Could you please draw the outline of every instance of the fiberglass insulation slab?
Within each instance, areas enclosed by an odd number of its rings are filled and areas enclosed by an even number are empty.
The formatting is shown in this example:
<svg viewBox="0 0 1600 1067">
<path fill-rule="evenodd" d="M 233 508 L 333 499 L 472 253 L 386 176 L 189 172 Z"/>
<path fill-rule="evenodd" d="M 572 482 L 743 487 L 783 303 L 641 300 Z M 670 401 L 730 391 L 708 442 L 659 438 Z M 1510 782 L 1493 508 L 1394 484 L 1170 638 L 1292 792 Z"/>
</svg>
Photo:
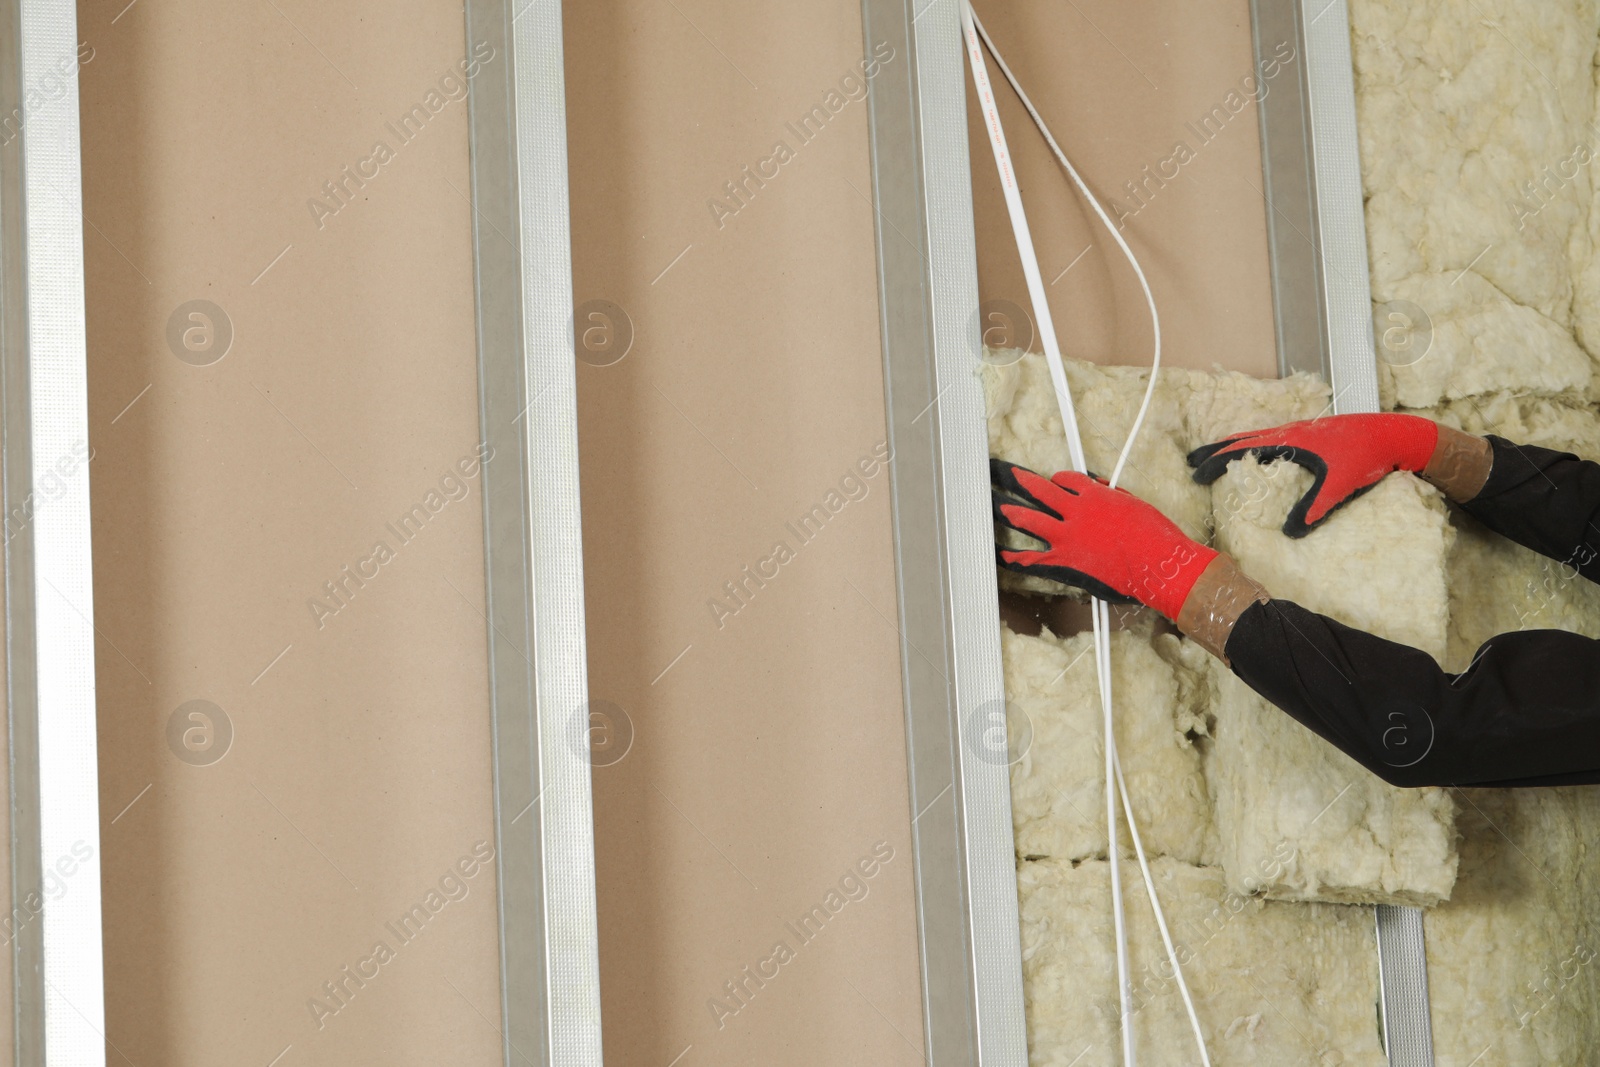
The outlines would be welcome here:
<svg viewBox="0 0 1600 1067">
<path fill-rule="evenodd" d="M 1350 12 L 1371 275 L 1379 330 L 1400 327 L 1379 368 L 1384 406 L 1414 409 L 1467 430 L 1599 457 L 1600 256 L 1594 163 L 1600 156 L 1595 67 L 1600 50 L 1600 9 L 1594 2 L 1491 0 L 1351 0 Z M 1600 786 L 1546 790 L 1456 790 L 1461 863 L 1451 898 L 1426 915 L 1434 1047 L 1440 1067 L 1590 1064 L 1600 1043 L 1596 913 L 1600 900 Z M 1514 546 L 1456 513 L 1457 536 L 1448 561 L 1450 609 L 1446 667 L 1463 670 L 1483 639 L 1509 629 L 1559 628 L 1600 637 L 1600 592 L 1570 568 Z"/>
<path fill-rule="evenodd" d="M 1218 684 L 1214 746 L 1208 762 L 1220 829 L 1219 859 L 1236 891 L 1244 874 L 1255 875 L 1285 841 L 1293 846 L 1293 856 L 1263 888 L 1269 896 L 1284 899 L 1433 904 L 1448 896 L 1456 874 L 1451 801 L 1440 789 L 1401 789 L 1389 785 L 1257 695 L 1220 663 L 1212 661 Z M 1230 554 L 1272 593 L 1356 627 L 1443 656 L 1449 624 L 1444 562 L 1453 537 L 1436 490 L 1410 475 L 1394 475 L 1336 512 L 1311 535 L 1294 541 L 1281 533 L 1283 518 L 1312 481 L 1309 472 L 1282 462 L 1264 465 L 1246 457 L 1215 483 L 1217 548 Z M 1407 752 L 1395 751 L 1396 763 L 1410 762 Z"/>
<path fill-rule="evenodd" d="M 1463 837 L 1460 875 L 1450 902 L 1426 913 L 1425 927 L 1436 1062 L 1442 1067 L 1501 1065 L 1585 1065 L 1594 1063 L 1594 1050 L 1600 1047 L 1600 1019 L 1592 1009 L 1600 1000 L 1595 932 L 1591 919 L 1600 883 L 1594 872 L 1600 860 L 1594 829 L 1600 819 L 1600 795 L 1592 786 L 1554 789 L 1462 790 L 1458 821 Z"/>
<path fill-rule="evenodd" d="M 1234 894 L 1225 887 L 1220 871 L 1164 857 L 1152 861 L 1152 875 L 1214 1065 L 1381 1067 L 1385 1062 L 1373 1013 L 1377 966 L 1371 910 L 1349 906 L 1287 904 Z M 1029 996 L 1028 1025 L 1031 1063 L 1037 1067 L 1098 1067 L 1119 1063 L 1119 1005 L 1114 981 L 1086 979 L 1116 973 L 1109 865 L 1102 860 L 1025 862 L 1018 873 L 1024 977 Z M 1174 1064 L 1200 1062 L 1185 1008 L 1159 937 L 1136 865 L 1124 867 L 1122 891 L 1128 920 L 1136 1052 L 1141 1063 Z"/>
<path fill-rule="evenodd" d="M 1008 713 L 1014 731 L 1024 722 L 1032 737 L 1012 770 L 1012 802 L 1016 849 L 1020 855 L 1072 860 L 1106 855 L 1102 713 L 1095 676 L 1092 632 L 1060 640 L 1047 631 L 1037 637 L 1002 631 Z M 1146 849 L 1197 864 L 1211 825 L 1206 783 L 1190 733 L 1205 730 L 1204 712 L 1180 683 L 1178 666 L 1163 659 L 1147 637 L 1120 631 L 1112 634 L 1113 691 L 1117 696 L 1119 742 L 1124 749 L 1141 753 L 1138 761 L 1124 760 L 1124 772 Z M 1166 634 L 1158 639 L 1176 647 L 1178 640 Z M 1133 848 L 1123 829 L 1125 851 Z"/>
</svg>

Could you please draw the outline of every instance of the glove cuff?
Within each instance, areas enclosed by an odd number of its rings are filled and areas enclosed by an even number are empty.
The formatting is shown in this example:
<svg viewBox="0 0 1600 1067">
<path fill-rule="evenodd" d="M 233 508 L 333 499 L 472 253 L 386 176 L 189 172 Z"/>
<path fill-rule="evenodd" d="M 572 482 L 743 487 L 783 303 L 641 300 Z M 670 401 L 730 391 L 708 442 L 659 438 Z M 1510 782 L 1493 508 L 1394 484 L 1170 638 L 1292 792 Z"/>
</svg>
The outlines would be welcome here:
<svg viewBox="0 0 1600 1067">
<path fill-rule="evenodd" d="M 1227 665 L 1226 643 L 1239 617 L 1251 604 L 1269 600 L 1270 596 L 1262 585 L 1244 573 L 1230 557 L 1219 553 L 1214 557 L 1197 578 L 1174 621 L 1180 631 Z"/>
<path fill-rule="evenodd" d="M 1448 498 L 1457 503 L 1464 503 L 1476 497 L 1486 483 L 1492 467 L 1493 451 L 1489 440 L 1440 424 L 1437 445 L 1421 476 L 1442 491 Z"/>
</svg>

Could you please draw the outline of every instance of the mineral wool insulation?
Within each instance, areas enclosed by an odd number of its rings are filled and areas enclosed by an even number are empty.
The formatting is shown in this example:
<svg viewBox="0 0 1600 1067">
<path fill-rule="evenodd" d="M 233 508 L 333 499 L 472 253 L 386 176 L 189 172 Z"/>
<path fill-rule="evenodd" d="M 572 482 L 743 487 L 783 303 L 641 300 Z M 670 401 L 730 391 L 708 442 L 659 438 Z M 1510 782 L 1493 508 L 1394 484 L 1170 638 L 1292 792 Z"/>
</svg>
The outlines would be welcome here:
<svg viewBox="0 0 1600 1067">
<path fill-rule="evenodd" d="M 1257 697 L 1195 645 L 1145 622 L 1111 636 L 1120 748 L 1136 813 L 1215 1064 L 1382 1064 L 1371 904 L 1394 902 L 1425 906 L 1434 1049 L 1440 1067 L 1591 1064 L 1600 1033 L 1600 787 L 1500 790 L 1393 789 Z M 1506 0 L 1350 0 L 1372 289 L 1381 324 L 1412 323 L 1408 365 L 1379 363 L 1381 406 L 1600 459 L 1600 210 L 1592 164 L 1600 155 L 1595 65 L 1600 56 L 1600 5 Z M 1159 507 L 1192 535 L 1232 554 L 1275 594 L 1434 654 L 1448 670 L 1463 670 L 1481 641 L 1507 629 L 1556 627 L 1600 637 L 1600 588 L 1484 530 L 1410 475 L 1393 475 L 1301 542 L 1283 538 L 1278 526 L 1311 476 L 1289 464 L 1238 463 L 1209 490 L 1190 481 L 1184 452 L 1228 433 L 1316 415 L 1328 407 L 1327 389 L 1310 379 L 1268 380 L 1166 370 L 1122 484 Z M 1033 743 L 1012 777 L 1031 1063 L 1084 1067 L 1117 1063 L 1117 1004 L 1105 837 L 1100 716 L 1089 634 L 1030 636 L 1003 633 L 1007 696 L 1032 721 Z M 992 454 L 1047 472 L 1068 467 L 1065 442 L 1041 356 L 985 368 Z M 1133 863 L 1123 866 L 1142 1063 L 1198 1062 Z M 1090 468 L 1109 473 L 1147 378 L 1141 369 L 1068 365 Z M 1002 572 L 1004 587 L 1059 594 L 1060 587 Z"/>
</svg>

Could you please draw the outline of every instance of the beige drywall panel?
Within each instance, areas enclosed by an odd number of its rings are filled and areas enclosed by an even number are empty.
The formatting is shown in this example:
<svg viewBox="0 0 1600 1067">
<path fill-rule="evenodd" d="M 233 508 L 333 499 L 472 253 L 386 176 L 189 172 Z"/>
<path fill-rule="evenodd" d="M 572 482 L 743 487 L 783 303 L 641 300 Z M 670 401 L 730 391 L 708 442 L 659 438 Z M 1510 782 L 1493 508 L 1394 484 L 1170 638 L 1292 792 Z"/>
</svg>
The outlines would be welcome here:
<svg viewBox="0 0 1600 1067">
<path fill-rule="evenodd" d="M 468 54 L 460 5 L 410 2 L 207 4 L 194 0 L 108 0 L 79 7 L 80 37 L 95 50 L 81 75 L 105 925 L 108 1062 L 141 1065 L 499 1063 L 495 891 L 492 868 L 452 881 L 454 867 L 492 838 L 481 509 L 476 476 L 449 477 L 478 442 L 466 108 L 440 81 Z M 187 762 L 168 738 L 174 714 L 191 700 L 210 701 L 232 723 L 231 747 L 211 763 L 202 719 Z M 212 337 L 193 319 L 187 361 L 168 343 L 174 312 L 194 299 L 214 303 Z M 334 200 L 323 186 L 372 156 L 379 141 L 391 151 L 374 176 Z M 407 539 L 390 527 L 433 491 L 444 503 Z M 390 126 L 437 89 L 442 103 L 409 139 Z M 442 901 L 418 935 L 399 937 L 392 926 L 414 905 Z M 345 583 L 347 604 L 328 597 L 328 582 Z M 224 355 L 217 356 L 224 316 L 233 335 Z M 393 555 L 372 572 L 378 542 Z M 343 568 L 369 571 L 359 588 Z M 391 958 L 369 964 L 381 942 Z"/>
<path fill-rule="evenodd" d="M 625 710 L 636 736 L 625 759 L 595 770 L 602 987 L 607 1060 L 625 1064 L 727 1065 L 920 1064 L 922 1042 L 888 475 L 871 460 L 885 439 L 866 105 L 861 96 L 862 18 L 856 0 L 797 5 L 601 0 L 566 11 L 576 301 L 611 302 L 631 321 L 632 347 L 616 364 L 578 367 L 591 693 Z M 829 916 L 808 941 L 795 928 L 815 906 Z M 818 504 L 829 518 L 805 533 L 799 520 Z M 862 860 L 874 874 L 840 884 Z"/>
<path fill-rule="evenodd" d="M 1256 98 L 1299 75 L 1300 57 L 1293 42 L 1263 41 L 1263 55 L 1279 61 L 1262 67 L 1254 58 L 1248 0 L 1199 5 L 1178 0 L 1090 0 L 1061 4 L 975 3 L 979 16 L 1063 149 L 1114 219 L 1146 271 L 1162 317 L 1163 363 L 1208 371 L 1217 364 L 1266 378 L 1277 375 Z M 990 69 L 1063 353 L 1103 364 L 1149 364 L 1153 348 L 1149 314 L 1136 277 L 1103 225 L 1076 190 L 991 60 Z M 978 117 L 969 78 L 969 121 L 980 289 L 990 344 L 1042 349 L 1036 328 L 1017 322 L 1012 307 L 1033 315 L 985 129 Z"/>
</svg>

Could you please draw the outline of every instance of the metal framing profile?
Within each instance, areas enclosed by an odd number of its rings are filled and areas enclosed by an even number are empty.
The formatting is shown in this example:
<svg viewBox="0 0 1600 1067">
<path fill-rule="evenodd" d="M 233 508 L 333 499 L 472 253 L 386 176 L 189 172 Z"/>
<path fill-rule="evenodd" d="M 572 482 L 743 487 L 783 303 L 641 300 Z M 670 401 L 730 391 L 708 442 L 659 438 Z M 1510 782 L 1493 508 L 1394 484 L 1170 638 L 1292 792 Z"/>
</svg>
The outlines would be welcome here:
<svg viewBox="0 0 1600 1067">
<path fill-rule="evenodd" d="M 1027 1061 L 1007 766 L 989 757 L 979 739 L 985 726 L 1004 721 L 983 396 L 974 368 L 980 354 L 973 215 L 958 2 L 950 0 L 862 0 L 868 49 L 886 41 L 907 58 L 872 79 L 869 110 L 888 424 L 895 460 L 891 473 L 925 1028 L 925 1054 L 930 1067 L 1023 1067 Z M 1347 9 L 1344 0 L 1251 0 L 1257 57 L 1289 39 L 1303 58 L 1293 82 L 1268 95 L 1261 117 L 1264 191 L 1281 371 L 1321 373 L 1332 385 L 1336 411 L 1376 411 L 1378 400 Z M 1408 909 L 1377 909 L 1386 1046 L 1395 1067 L 1431 1064 L 1420 914 Z"/>
<path fill-rule="evenodd" d="M 1267 54 L 1278 40 L 1293 41 L 1303 57 L 1297 77 L 1262 99 L 1261 128 L 1269 242 L 1281 372 L 1310 371 L 1329 380 L 1334 413 L 1377 412 L 1379 401 L 1348 11 L 1345 0 L 1252 0 L 1252 21 L 1258 58 Z M 1430 1067 L 1433 1063 L 1423 912 L 1416 908 L 1380 906 L 1374 910 L 1380 977 L 1379 1001 L 1386 1053 L 1392 1067 Z"/>
<path fill-rule="evenodd" d="M 496 461 L 483 466 L 488 610 L 500 905 L 503 1058 L 507 1067 L 597 1067 L 602 1061 L 579 495 L 561 3 L 551 0 L 467 0 L 466 19 L 468 50 L 490 47 L 497 59 L 474 78 L 470 92 L 473 220 L 482 434 Z"/>
<path fill-rule="evenodd" d="M 10 767 L 11 907 L 31 916 L 41 896 L 43 869 L 63 858 L 92 857 L 70 893 L 49 902 L 38 921 L 19 922 L 13 943 L 15 1064 L 104 1065 L 104 1002 L 100 895 L 97 758 L 79 117 L 76 79 L 66 79 L 66 92 L 50 101 L 30 89 L 77 66 L 76 11 L 70 0 L 17 0 L 0 4 L 0 379 L 4 442 L 0 455 L 5 507 L 6 692 Z"/>
<path fill-rule="evenodd" d="M 927 1062 L 932 1066 L 1026 1067 L 1027 1058 L 1008 767 L 980 745 L 962 741 L 1004 719 L 984 407 L 978 376 L 978 297 L 959 8 L 955 0 L 929 0 L 917 11 L 908 0 L 863 0 L 865 39 L 870 50 L 887 41 L 905 60 L 888 66 L 871 81 L 869 110 L 888 430 L 894 456 L 891 485 L 900 623 Z"/>
</svg>

